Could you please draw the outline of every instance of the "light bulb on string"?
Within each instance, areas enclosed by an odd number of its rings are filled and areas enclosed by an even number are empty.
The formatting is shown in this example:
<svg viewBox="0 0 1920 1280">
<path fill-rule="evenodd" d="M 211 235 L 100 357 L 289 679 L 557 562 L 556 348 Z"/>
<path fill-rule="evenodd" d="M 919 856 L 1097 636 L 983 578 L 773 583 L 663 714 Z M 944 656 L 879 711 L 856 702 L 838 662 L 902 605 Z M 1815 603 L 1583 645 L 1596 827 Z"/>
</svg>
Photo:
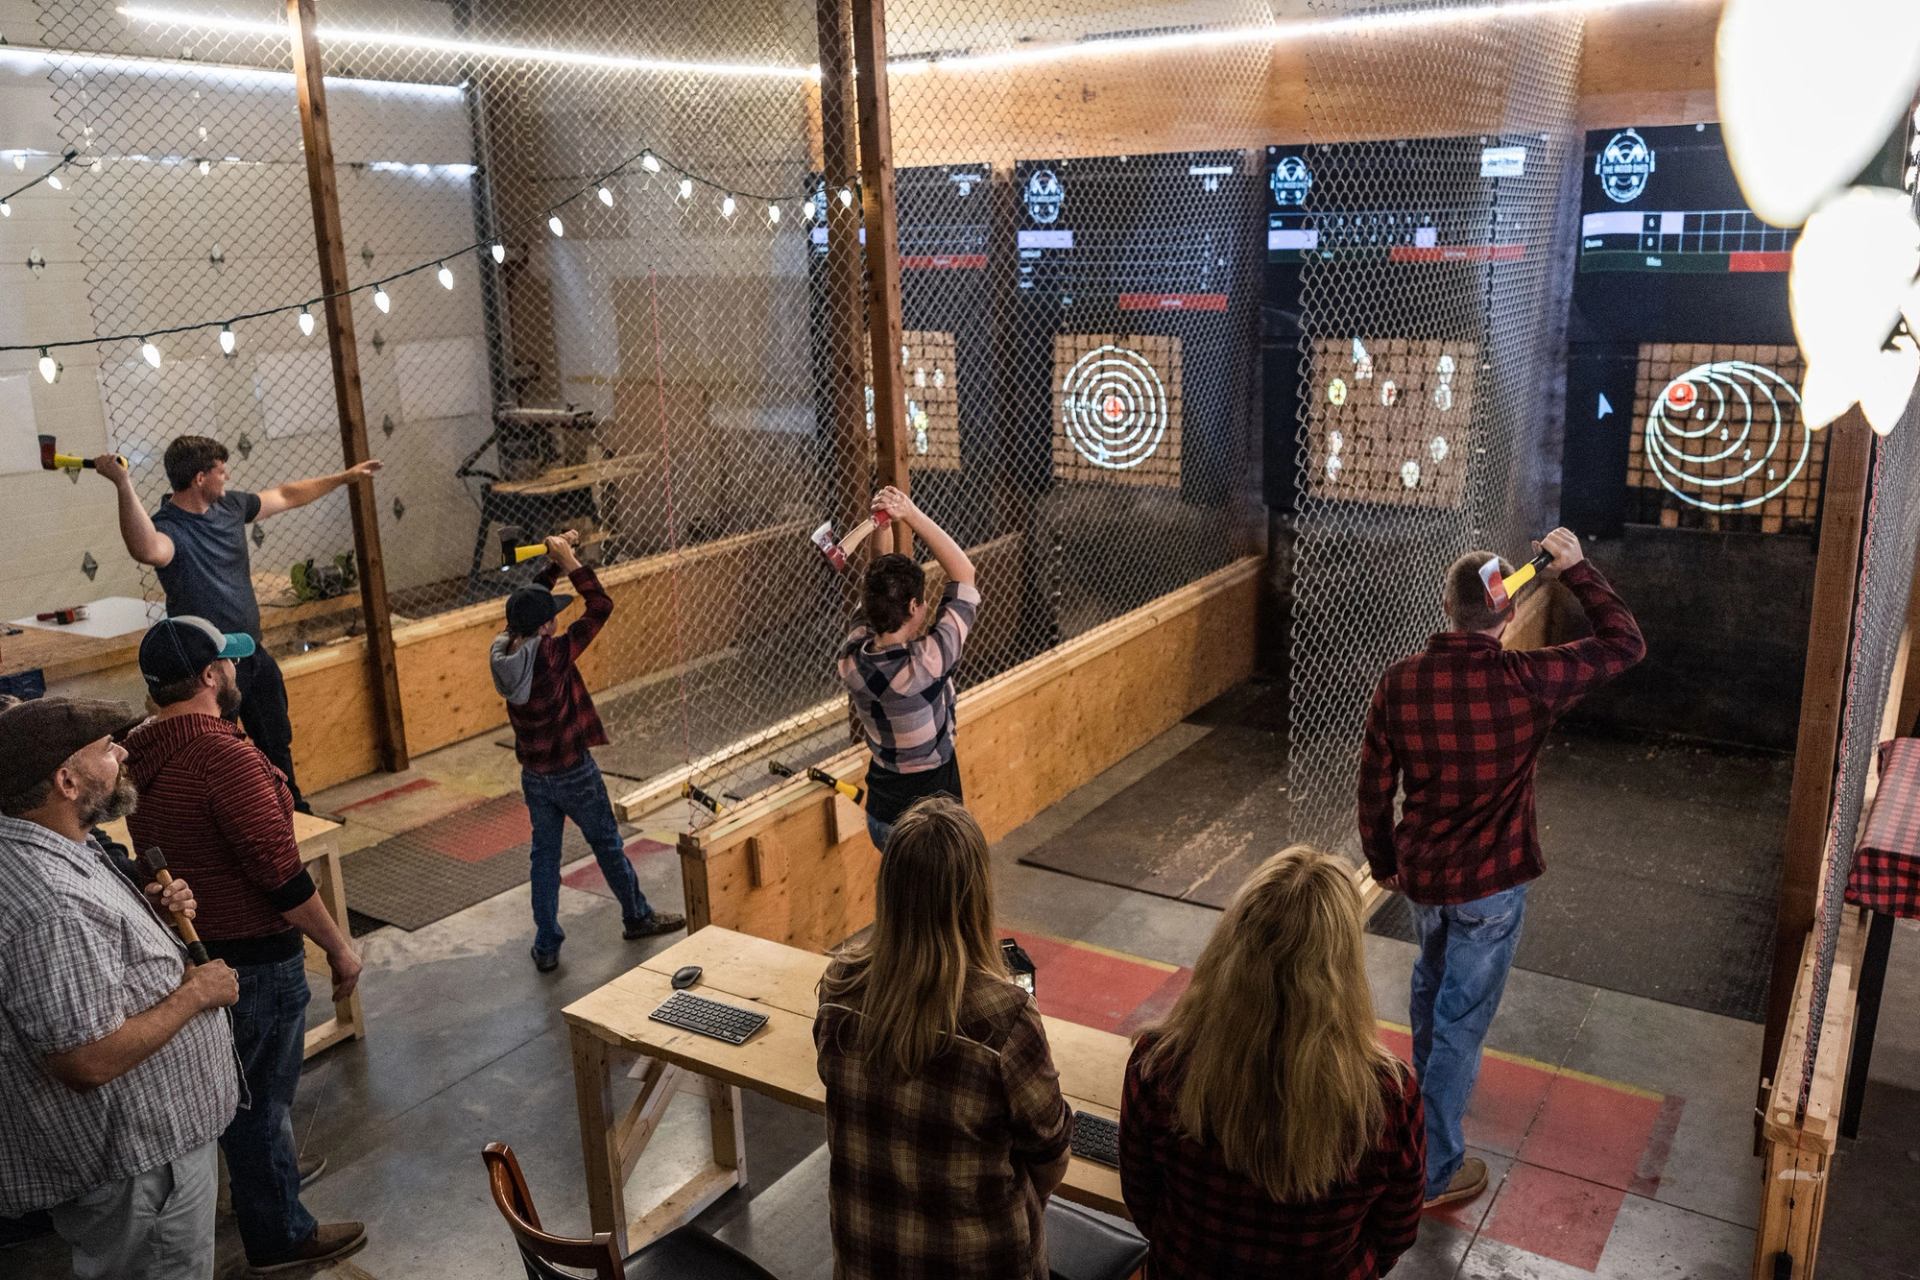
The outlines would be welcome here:
<svg viewBox="0 0 1920 1280">
<path fill-rule="evenodd" d="M 26 154 L 23 152 L 16 152 L 13 156 L 13 162 L 14 166 L 17 171 L 23 171 L 26 166 Z"/>
<path fill-rule="evenodd" d="M 853 197 L 851 189 L 847 187 L 842 187 L 837 194 L 843 207 L 851 207 Z"/>
<path fill-rule="evenodd" d="M 781 219 L 782 213 L 779 205 L 775 202 L 769 202 L 767 209 L 767 215 L 771 223 L 777 225 Z"/>
<path fill-rule="evenodd" d="M 6 201 L 0 201 L 0 218 L 10 218 L 12 213 L 11 204 Z"/>
<path fill-rule="evenodd" d="M 376 286 L 373 296 L 373 300 L 376 307 L 382 313 L 389 313 L 391 309 L 391 299 L 382 286 Z"/>
<path fill-rule="evenodd" d="M 550 231 L 555 237 L 564 237 L 564 225 L 558 214 L 550 215 L 547 225 Z"/>
<path fill-rule="evenodd" d="M 721 205 L 722 217 L 731 218 L 736 210 L 736 202 L 733 195 L 729 194 L 724 196 Z"/>
<path fill-rule="evenodd" d="M 497 264 L 503 264 L 506 256 L 506 250 L 504 244 L 500 243 L 495 243 L 491 246 L 490 251 L 493 261 Z"/>
<path fill-rule="evenodd" d="M 658 174 L 661 170 L 661 162 L 649 151 L 644 151 L 642 155 L 640 161 L 642 167 L 648 172 Z"/>
<path fill-rule="evenodd" d="M 41 348 L 38 363 L 38 370 L 45 381 L 49 384 L 55 383 L 59 375 L 60 367 L 58 363 L 50 354 L 47 348 Z"/>
<path fill-rule="evenodd" d="M 48 175 L 47 182 L 52 190 L 58 191 L 64 189 L 64 182 L 58 173 Z"/>
<path fill-rule="evenodd" d="M 298 327 L 302 335 L 310 337 L 314 331 L 315 323 L 314 318 L 307 306 L 303 306 L 298 314 L 297 321 Z"/>
<path fill-rule="evenodd" d="M 101 159 L 95 158 L 89 163 L 89 172 L 96 175 L 100 174 L 103 170 L 103 163 Z"/>
<path fill-rule="evenodd" d="M 455 278 L 450 268 L 443 263 L 439 265 L 436 277 L 443 288 L 450 291 L 454 288 Z"/>
<path fill-rule="evenodd" d="M 160 351 L 150 338 L 142 338 L 141 355 L 148 365 L 157 370 L 161 365 L 162 359 Z"/>
<path fill-rule="evenodd" d="M 813 220 L 817 211 L 817 207 L 815 203 L 811 198 L 803 203 L 802 208 L 803 218 L 809 221 Z"/>
<path fill-rule="evenodd" d="M 693 183 L 691 179 L 686 178 L 682 178 L 678 185 L 680 200 L 690 200 L 693 193 Z"/>
<path fill-rule="evenodd" d="M 218 337 L 218 341 L 223 354 L 227 356 L 233 356 L 236 345 L 236 336 L 231 328 L 231 324 L 223 324 Z"/>
<path fill-rule="evenodd" d="M 606 208 L 611 208 L 614 203 L 614 195 L 606 185 L 602 184 L 597 187 L 597 198 Z"/>
<path fill-rule="evenodd" d="M 210 174 L 211 165 L 210 160 L 202 158 L 198 162 L 198 171 L 202 176 L 206 176 Z"/>
</svg>

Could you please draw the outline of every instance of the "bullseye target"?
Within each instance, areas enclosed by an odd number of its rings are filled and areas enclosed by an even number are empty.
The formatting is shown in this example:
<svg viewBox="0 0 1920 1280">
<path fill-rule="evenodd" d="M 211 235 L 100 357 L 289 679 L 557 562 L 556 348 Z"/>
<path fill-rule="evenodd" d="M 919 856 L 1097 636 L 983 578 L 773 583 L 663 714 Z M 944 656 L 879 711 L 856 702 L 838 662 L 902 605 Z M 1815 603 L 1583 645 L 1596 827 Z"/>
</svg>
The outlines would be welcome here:
<svg viewBox="0 0 1920 1280">
<path fill-rule="evenodd" d="M 1069 440 L 1077 452 L 1094 466 L 1116 470 L 1130 469 L 1151 458 L 1166 436 L 1168 409 L 1166 389 L 1158 373 L 1140 352 L 1111 344 L 1104 344 L 1076 360 L 1062 380 L 1062 414 Z"/>
<path fill-rule="evenodd" d="M 1121 480 L 1132 483 L 1178 485 L 1179 472 L 1180 397 L 1178 339 L 1162 336 L 1062 335 L 1056 339 L 1055 360 L 1057 407 L 1054 461 L 1063 478 Z"/>
<path fill-rule="evenodd" d="M 1397 506 L 1453 508 L 1464 502 L 1473 447 L 1475 371 L 1479 363 L 1477 346 L 1464 342 L 1362 335 L 1316 338 L 1312 346 L 1306 487 L 1313 498 Z M 1355 368 L 1364 352 L 1371 383 L 1362 389 Z"/>
<path fill-rule="evenodd" d="M 1773 500 L 1796 482 L 1808 465 L 1813 439 L 1801 420 L 1799 397 L 1793 385 L 1774 370 L 1749 361 L 1733 360 L 1699 364 L 1671 379 L 1655 398 L 1643 431 L 1645 460 L 1656 478 L 1675 498 L 1708 511 L 1728 512 L 1752 509 Z"/>
</svg>

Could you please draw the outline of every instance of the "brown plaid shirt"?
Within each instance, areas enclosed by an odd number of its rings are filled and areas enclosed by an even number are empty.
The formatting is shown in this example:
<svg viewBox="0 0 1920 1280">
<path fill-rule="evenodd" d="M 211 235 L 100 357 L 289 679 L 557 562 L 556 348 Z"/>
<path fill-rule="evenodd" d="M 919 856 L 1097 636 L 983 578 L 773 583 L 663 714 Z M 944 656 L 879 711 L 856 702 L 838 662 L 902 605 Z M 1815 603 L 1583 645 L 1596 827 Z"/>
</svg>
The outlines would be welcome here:
<svg viewBox="0 0 1920 1280">
<path fill-rule="evenodd" d="M 1039 1012 L 1030 997 L 1008 982 L 975 973 L 964 993 L 959 1036 L 914 1079 L 894 1079 L 869 1066 L 857 1052 L 861 992 L 837 1002 L 823 999 L 814 1027 L 819 1073 L 825 1085 L 831 1169 L 831 1222 L 837 1280 L 1048 1280 L 1041 1202 L 1028 1171 L 1058 1159 L 1068 1149 L 1072 1115 L 1060 1091 Z"/>
</svg>

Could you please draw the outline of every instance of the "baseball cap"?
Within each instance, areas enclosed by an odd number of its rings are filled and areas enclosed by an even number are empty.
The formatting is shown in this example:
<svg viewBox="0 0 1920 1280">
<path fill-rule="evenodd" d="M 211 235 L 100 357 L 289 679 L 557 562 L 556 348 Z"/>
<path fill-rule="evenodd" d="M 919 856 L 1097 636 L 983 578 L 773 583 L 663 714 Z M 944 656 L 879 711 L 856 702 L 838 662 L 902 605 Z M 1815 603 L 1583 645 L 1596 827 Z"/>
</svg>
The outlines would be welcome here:
<svg viewBox="0 0 1920 1280">
<path fill-rule="evenodd" d="M 572 596 L 554 594 L 541 586 L 518 588 L 509 596 L 506 607 L 507 624 L 510 631 L 519 636 L 531 636 L 549 621 L 565 610 L 572 602 Z"/>
<path fill-rule="evenodd" d="M 165 619 L 154 625 L 142 640 L 139 650 L 139 667 L 149 689 L 158 689 L 174 682 L 196 676 L 216 660 L 246 658 L 255 652 L 255 643 L 250 635 L 223 633 L 206 619 L 189 615 Z"/>
<path fill-rule="evenodd" d="M 140 723 L 144 717 L 125 702 L 45 697 L 18 703 L 0 711 L 0 794 L 16 795 L 47 779 L 74 753 L 103 737 L 118 736 Z"/>
</svg>

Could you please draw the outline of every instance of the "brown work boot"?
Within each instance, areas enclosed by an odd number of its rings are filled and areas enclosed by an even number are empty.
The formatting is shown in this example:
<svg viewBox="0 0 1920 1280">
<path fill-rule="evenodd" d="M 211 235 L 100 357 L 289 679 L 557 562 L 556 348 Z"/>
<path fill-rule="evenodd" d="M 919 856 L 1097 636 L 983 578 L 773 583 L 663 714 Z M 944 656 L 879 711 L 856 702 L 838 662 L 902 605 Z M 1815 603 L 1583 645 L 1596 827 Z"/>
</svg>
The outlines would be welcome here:
<svg viewBox="0 0 1920 1280">
<path fill-rule="evenodd" d="M 359 1222 L 321 1223 L 307 1240 L 284 1255 L 267 1260 L 249 1260 L 250 1269 L 257 1273 L 271 1273 L 334 1260 L 352 1253 L 364 1245 L 366 1238 L 364 1225 Z"/>
<path fill-rule="evenodd" d="M 1432 1209 L 1472 1200 L 1484 1192 L 1488 1185 L 1488 1168 L 1482 1159 L 1469 1156 L 1464 1159 L 1461 1167 L 1457 1170 L 1441 1193 L 1425 1201 L 1424 1208 Z"/>
</svg>

